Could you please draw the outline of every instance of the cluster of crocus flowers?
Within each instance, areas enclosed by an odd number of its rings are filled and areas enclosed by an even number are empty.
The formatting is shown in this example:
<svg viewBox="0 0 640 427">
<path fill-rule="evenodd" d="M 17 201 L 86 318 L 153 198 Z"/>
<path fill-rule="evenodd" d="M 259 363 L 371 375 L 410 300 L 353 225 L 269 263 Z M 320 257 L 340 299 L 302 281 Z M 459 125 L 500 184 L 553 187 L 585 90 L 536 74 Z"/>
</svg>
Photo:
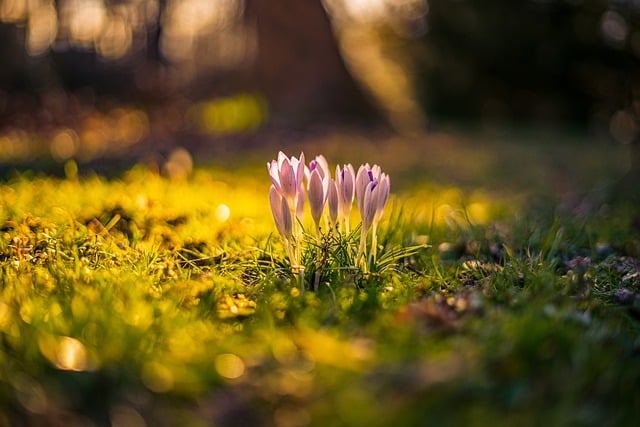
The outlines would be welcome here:
<svg viewBox="0 0 640 427">
<path fill-rule="evenodd" d="M 280 151 L 277 160 L 273 160 L 267 165 L 272 184 L 270 188 L 270 204 L 277 228 L 284 241 L 286 250 L 291 262 L 292 269 L 300 271 L 302 267 L 300 263 L 300 245 L 302 234 L 300 223 L 304 207 L 303 177 L 305 172 L 305 161 L 303 152 L 298 159 L 294 157 L 290 158 Z"/>
<path fill-rule="evenodd" d="M 299 157 L 288 157 L 280 151 L 278 157 L 267 164 L 272 183 L 270 190 L 270 203 L 277 229 L 283 240 L 293 270 L 299 272 L 305 270 L 300 262 L 302 235 L 301 225 L 306 192 L 310 212 L 315 225 L 316 238 L 320 243 L 323 218 L 329 232 L 335 232 L 350 236 L 350 220 L 354 199 L 356 199 L 361 220 L 360 245 L 354 264 L 364 266 L 365 272 L 370 261 L 375 262 L 377 247 L 377 227 L 388 199 L 390 188 L 389 176 L 381 171 L 380 166 L 361 165 L 356 174 L 352 165 L 348 164 L 336 167 L 334 177 L 332 177 L 328 163 L 324 156 L 318 155 L 306 165 L 303 152 Z M 371 250 L 366 258 L 367 237 L 371 229 L 372 237 Z"/>
<path fill-rule="evenodd" d="M 362 220 L 360 246 L 357 258 L 360 259 L 364 254 L 366 250 L 366 238 L 370 228 L 372 231 L 372 242 L 370 256 L 375 261 L 377 249 L 377 227 L 388 199 L 390 188 L 390 180 L 388 175 L 382 172 L 380 167 L 376 165 L 372 167 L 367 163 L 359 168 L 356 178 L 356 184 L 355 189 L 358 206 Z"/>
</svg>

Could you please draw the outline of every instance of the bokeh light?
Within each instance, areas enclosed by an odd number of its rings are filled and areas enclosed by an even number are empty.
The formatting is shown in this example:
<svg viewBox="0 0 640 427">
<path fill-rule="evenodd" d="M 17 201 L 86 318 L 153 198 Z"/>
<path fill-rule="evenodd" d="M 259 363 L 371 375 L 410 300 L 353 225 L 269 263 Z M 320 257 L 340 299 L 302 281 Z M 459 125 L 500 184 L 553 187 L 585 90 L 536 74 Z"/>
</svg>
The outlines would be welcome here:
<svg viewBox="0 0 640 427">
<path fill-rule="evenodd" d="M 144 385 L 153 392 L 160 393 L 165 393 L 171 390 L 174 385 L 174 375 L 171 369 L 157 362 L 148 362 L 144 364 L 141 375 L 141 379 Z"/>
<path fill-rule="evenodd" d="M 624 17 L 616 11 L 608 10 L 603 15 L 601 21 L 601 29 L 604 40 L 610 45 L 617 48 L 622 48 L 627 38 L 629 30 L 628 25 Z"/>
<path fill-rule="evenodd" d="M 38 342 L 41 353 L 57 368 L 61 370 L 74 371 L 80 372 L 83 371 L 92 371 L 98 369 L 96 356 L 89 352 L 83 343 L 77 339 L 66 336 L 57 337 L 53 335 L 46 334 L 42 334 Z"/>
<path fill-rule="evenodd" d="M 163 166 L 163 170 L 167 176 L 173 179 L 186 179 L 191 174 L 193 167 L 193 160 L 191 155 L 185 148 L 176 148 L 171 152 L 167 161 Z"/>
<path fill-rule="evenodd" d="M 255 130 L 267 120 L 267 105 L 264 99 L 258 95 L 248 94 L 239 94 L 234 96 L 215 99 L 201 102 L 193 105 L 187 113 L 187 117 L 201 132 L 215 134 L 230 134 Z"/>
<path fill-rule="evenodd" d="M 221 354 L 216 357 L 215 362 L 216 371 L 217 371 L 219 375 L 227 379 L 236 379 L 240 377 L 244 374 L 245 370 L 245 364 L 241 358 L 234 354 L 228 353 L 224 353 L 226 354 Z"/>
<path fill-rule="evenodd" d="M 33 9 L 29 15 L 26 45 L 27 52 L 31 55 L 36 56 L 45 53 L 54 41 L 57 35 L 58 27 L 57 13 L 53 1 L 45 1 L 40 3 Z"/>
<path fill-rule="evenodd" d="M 214 214 L 216 218 L 219 222 L 223 222 L 227 221 L 230 217 L 231 213 L 230 208 L 225 204 L 219 204 L 216 208 Z"/>
</svg>

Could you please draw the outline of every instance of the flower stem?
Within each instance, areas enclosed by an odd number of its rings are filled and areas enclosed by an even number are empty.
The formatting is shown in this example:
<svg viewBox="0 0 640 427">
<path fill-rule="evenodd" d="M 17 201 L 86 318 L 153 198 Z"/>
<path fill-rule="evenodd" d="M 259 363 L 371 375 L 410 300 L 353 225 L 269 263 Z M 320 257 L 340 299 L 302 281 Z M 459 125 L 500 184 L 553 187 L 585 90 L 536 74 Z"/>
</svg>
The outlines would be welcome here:
<svg viewBox="0 0 640 427">
<path fill-rule="evenodd" d="M 356 266 L 360 264 L 361 264 L 363 258 L 366 251 L 366 246 L 367 230 L 363 227 L 361 231 L 360 243 L 357 257 L 356 258 Z M 367 267 L 366 258 L 363 264 L 363 271 L 366 273 L 368 269 Z"/>
<path fill-rule="evenodd" d="M 321 247 L 320 227 L 317 223 L 316 228 L 316 240 L 317 244 L 316 253 L 316 268 L 314 280 L 314 291 L 317 292 L 319 287 L 319 283 L 320 279 L 322 262 L 321 257 L 322 254 Z"/>
<path fill-rule="evenodd" d="M 301 294 L 303 295 L 305 290 L 304 283 L 304 277 L 305 267 L 301 265 L 296 265 L 298 266 L 292 266 L 292 272 L 300 289 Z"/>
<path fill-rule="evenodd" d="M 374 222 L 372 225 L 372 239 L 371 250 L 369 258 L 369 262 L 371 265 L 375 265 L 377 257 L 377 224 L 374 220 Z"/>
</svg>

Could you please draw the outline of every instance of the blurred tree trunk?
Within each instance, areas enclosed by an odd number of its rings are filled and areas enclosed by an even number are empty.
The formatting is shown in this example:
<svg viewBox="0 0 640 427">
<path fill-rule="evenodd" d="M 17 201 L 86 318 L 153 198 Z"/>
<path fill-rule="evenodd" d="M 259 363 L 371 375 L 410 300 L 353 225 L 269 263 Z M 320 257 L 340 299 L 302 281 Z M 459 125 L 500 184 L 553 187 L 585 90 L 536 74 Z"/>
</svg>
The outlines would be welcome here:
<svg viewBox="0 0 640 427">
<path fill-rule="evenodd" d="M 322 117 L 336 119 L 347 116 L 349 120 L 355 118 L 382 120 L 381 115 L 367 98 L 346 68 L 327 14 L 320 0 L 246 0 L 246 15 L 249 27 L 257 31 L 257 56 L 251 70 L 255 83 L 268 99 L 272 113 L 286 120 L 315 120 Z"/>
</svg>

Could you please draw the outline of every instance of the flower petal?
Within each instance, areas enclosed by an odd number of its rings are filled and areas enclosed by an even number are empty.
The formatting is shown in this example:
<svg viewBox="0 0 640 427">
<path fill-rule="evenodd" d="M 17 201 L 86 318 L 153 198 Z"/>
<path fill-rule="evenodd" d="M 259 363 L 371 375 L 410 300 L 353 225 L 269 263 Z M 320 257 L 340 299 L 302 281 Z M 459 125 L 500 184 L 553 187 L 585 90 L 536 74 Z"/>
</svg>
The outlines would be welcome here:
<svg viewBox="0 0 640 427">
<path fill-rule="evenodd" d="M 367 185 L 364 191 L 363 207 L 361 210 L 362 226 L 365 232 L 369 229 L 373 221 L 376 212 L 378 191 L 375 190 L 378 186 L 376 181 L 370 181 Z"/>
<path fill-rule="evenodd" d="M 310 176 L 308 190 L 308 198 L 312 217 L 317 224 L 319 223 L 326 200 L 327 196 L 325 189 L 326 187 L 321 176 L 319 169 L 314 169 Z"/>
<path fill-rule="evenodd" d="M 279 171 L 278 164 L 275 159 L 270 162 L 271 163 L 267 163 L 267 167 L 271 180 L 277 191 L 282 192 L 282 190 L 280 184 Z"/>
<path fill-rule="evenodd" d="M 291 218 L 286 200 L 284 198 L 277 190 L 274 185 L 272 185 L 269 192 L 271 209 L 278 231 L 284 239 L 289 239 L 291 236 Z"/>
<path fill-rule="evenodd" d="M 285 159 L 282 164 L 280 168 L 279 175 L 279 180 L 283 196 L 286 197 L 289 202 L 293 202 L 295 199 L 297 187 L 297 182 L 295 172 L 293 167 L 287 158 Z"/>
<path fill-rule="evenodd" d="M 367 164 L 360 166 L 356 176 L 355 191 L 358 207 L 361 212 L 362 212 L 364 200 L 363 198 L 365 189 L 368 183 L 371 182 L 368 173 L 370 169 L 368 162 Z"/>
<path fill-rule="evenodd" d="M 388 175 L 382 173 L 380 181 L 380 190 L 379 188 L 380 196 L 378 202 L 378 206 L 377 208 L 381 213 L 385 206 L 387 202 L 389 196 L 390 188 L 390 180 Z"/>
<path fill-rule="evenodd" d="M 329 207 L 329 213 L 332 224 L 337 221 L 339 213 L 339 206 L 340 206 L 338 193 L 337 182 L 330 178 L 329 185 L 328 194 L 327 198 Z"/>
</svg>

